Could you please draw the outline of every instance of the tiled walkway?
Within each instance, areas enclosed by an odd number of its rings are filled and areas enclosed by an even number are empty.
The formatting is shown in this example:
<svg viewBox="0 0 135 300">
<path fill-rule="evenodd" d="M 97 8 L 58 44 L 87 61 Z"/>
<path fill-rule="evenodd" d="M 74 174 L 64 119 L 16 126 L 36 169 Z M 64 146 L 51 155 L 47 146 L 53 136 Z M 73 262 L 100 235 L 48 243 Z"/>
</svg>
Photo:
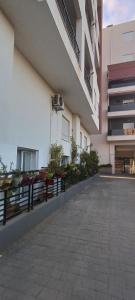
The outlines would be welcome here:
<svg viewBox="0 0 135 300">
<path fill-rule="evenodd" d="M 135 180 L 103 178 L 95 178 L 91 185 L 70 201 L 61 209 L 36 227 L 21 240 L 16 243 L 0 259 L 0 300 L 65 300 L 135 300 Z"/>
</svg>

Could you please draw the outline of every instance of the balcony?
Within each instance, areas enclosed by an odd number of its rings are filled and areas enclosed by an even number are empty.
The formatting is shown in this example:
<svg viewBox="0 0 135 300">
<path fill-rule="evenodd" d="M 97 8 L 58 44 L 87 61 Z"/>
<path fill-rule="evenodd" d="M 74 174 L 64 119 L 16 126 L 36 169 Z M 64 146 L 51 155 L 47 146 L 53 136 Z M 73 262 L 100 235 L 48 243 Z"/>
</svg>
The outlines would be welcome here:
<svg viewBox="0 0 135 300">
<path fill-rule="evenodd" d="M 108 134 L 107 139 L 109 141 L 134 141 L 135 139 L 135 128 L 131 129 L 131 128 L 127 129 L 114 129 L 108 130 Z"/>
<path fill-rule="evenodd" d="M 88 1 L 86 1 L 85 9 L 87 21 L 90 35 L 91 43 L 92 44 L 93 44 L 92 31 L 92 20 L 93 22 L 92 17 L 90 12 L 92 12 L 92 8 L 89 7 L 90 3 L 89 5 Z"/>
<path fill-rule="evenodd" d="M 130 103 L 126 104 L 112 105 L 108 106 L 108 112 L 113 112 L 122 111 L 135 110 L 135 103 Z"/>
<path fill-rule="evenodd" d="M 92 96 L 92 89 L 90 81 L 90 72 L 87 72 L 89 71 L 85 68 L 84 76 L 87 87 L 89 92 L 90 96 Z"/>
<path fill-rule="evenodd" d="M 108 130 L 108 136 L 119 135 L 123 135 L 124 133 L 123 129 L 110 129 L 112 130 Z"/>
<path fill-rule="evenodd" d="M 110 81 L 109 83 L 109 87 L 108 85 L 109 89 L 114 88 L 119 88 L 123 87 L 134 86 L 135 84 L 135 79 L 130 80 L 132 79 L 128 80 L 122 80 Z"/>
<path fill-rule="evenodd" d="M 108 106 L 108 112 L 107 114 L 108 118 L 126 117 L 130 116 L 134 116 L 135 114 L 135 103 L 133 102 L 134 103 L 119 104 L 115 104 Z"/>
<path fill-rule="evenodd" d="M 72 24 L 70 13 L 67 7 L 65 0 L 56 0 L 60 13 L 62 17 L 63 21 L 64 24 L 68 34 L 70 40 L 75 53 L 78 61 L 79 63 L 80 52 L 78 44 L 76 40 L 76 31 L 73 25 Z M 76 20 L 75 21 L 76 23 Z"/>
</svg>

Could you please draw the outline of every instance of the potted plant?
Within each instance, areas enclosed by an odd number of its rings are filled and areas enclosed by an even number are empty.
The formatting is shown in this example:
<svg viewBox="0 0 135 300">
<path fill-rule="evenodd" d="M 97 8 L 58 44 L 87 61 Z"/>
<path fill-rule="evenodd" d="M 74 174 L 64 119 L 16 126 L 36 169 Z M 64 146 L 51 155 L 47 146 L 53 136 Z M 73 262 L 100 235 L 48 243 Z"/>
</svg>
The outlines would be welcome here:
<svg viewBox="0 0 135 300">
<path fill-rule="evenodd" d="M 0 177 L 0 188 L 3 189 L 4 183 L 4 177 L 2 177 L 4 176 Z"/>
<path fill-rule="evenodd" d="M 42 181 L 46 180 L 48 172 L 44 169 L 40 169 L 42 170 L 38 170 L 40 171 L 35 173 L 34 182 Z"/>
<path fill-rule="evenodd" d="M 53 185 L 54 183 L 54 178 L 53 180 L 54 174 L 52 172 L 48 172 L 47 179 L 46 180 L 46 184 L 49 185 Z"/>
<path fill-rule="evenodd" d="M 12 179 L 12 183 L 14 187 L 17 187 L 21 182 L 23 178 L 21 174 L 21 171 L 18 169 L 17 169 L 13 172 Z"/>
<path fill-rule="evenodd" d="M 20 183 L 20 186 L 24 186 L 29 185 L 31 181 L 28 175 L 27 174 L 23 174 L 22 179 Z"/>
</svg>

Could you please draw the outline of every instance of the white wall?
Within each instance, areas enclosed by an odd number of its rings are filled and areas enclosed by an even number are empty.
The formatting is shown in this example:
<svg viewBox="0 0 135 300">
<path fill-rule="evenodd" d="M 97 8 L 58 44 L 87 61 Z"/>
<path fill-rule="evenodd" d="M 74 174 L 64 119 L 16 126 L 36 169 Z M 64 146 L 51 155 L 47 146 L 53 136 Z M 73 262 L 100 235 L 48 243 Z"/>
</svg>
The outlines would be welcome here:
<svg viewBox="0 0 135 300">
<path fill-rule="evenodd" d="M 71 153 L 71 142 L 70 138 L 72 135 L 72 114 L 70 110 L 65 106 L 63 111 L 56 112 L 55 110 L 52 110 L 51 115 L 51 144 L 53 144 L 55 143 L 63 146 L 63 154 L 70 157 Z M 62 138 L 62 116 L 64 116 L 69 122 L 70 126 L 69 141 L 64 141 Z"/>
<path fill-rule="evenodd" d="M 47 85 L 32 68 L 28 62 L 21 55 L 16 49 L 14 55 L 14 66 L 13 73 L 12 90 L 12 94 L 10 106 L 10 133 L 8 137 L 9 144 L 15 144 L 16 146 L 29 148 L 39 150 L 39 167 L 46 165 L 48 160 L 48 152 L 50 145 L 50 120 L 51 100 L 52 92 Z"/>
<path fill-rule="evenodd" d="M 66 106 L 63 112 L 58 112 L 52 111 L 51 97 L 54 93 L 47 84 L 33 68 L 29 63 L 14 46 L 14 32 L 12 27 L 4 16 L 0 12 L 0 88 L 1 92 L 0 97 L 0 103 L 1 107 L 0 114 L 0 154 L 4 163 L 9 167 L 11 162 L 15 163 L 12 168 L 16 168 L 17 158 L 17 147 L 27 148 L 37 150 L 39 151 L 39 161 L 38 167 L 46 166 L 49 158 L 49 150 L 51 143 L 55 143 L 62 144 L 64 149 L 64 155 L 71 156 L 71 141 L 68 142 L 62 141 L 62 114 L 70 123 L 70 137 L 73 135 L 74 119 L 75 118 L 76 127 L 75 136 L 77 145 L 80 145 L 80 120 L 79 116 L 73 116 L 70 110 Z M 83 135 L 87 136 L 88 145 L 90 144 L 89 135 L 82 126 L 81 128 Z"/>
<path fill-rule="evenodd" d="M 6 165 L 9 157 L 10 155 L 10 159 L 13 153 L 13 149 L 10 148 L 9 154 L 6 147 L 3 146 L 7 143 L 8 130 L 9 131 L 8 121 L 10 117 L 10 112 L 9 105 L 11 90 L 10 91 L 11 85 L 10 87 L 11 82 L 13 63 L 13 56 L 14 34 L 13 29 L 12 27 L 2 13 L 0 11 L 0 155 L 3 159 Z"/>
<path fill-rule="evenodd" d="M 16 168 L 17 147 L 24 147 L 32 149 L 39 150 L 39 167 L 46 165 L 48 161 L 48 153 L 50 145 L 50 116 L 52 91 L 20 53 L 14 48 L 14 35 L 12 27 L 8 22 L 4 16 L 0 13 L 0 88 L 1 92 L 0 101 L 1 108 L 0 113 L 0 155 L 2 156 L 3 162 L 9 166 L 12 160 L 14 163 L 14 168 Z"/>
<path fill-rule="evenodd" d="M 88 138 L 87 139 L 88 152 L 89 150 L 90 152 L 90 142 L 91 144 L 90 136 L 86 130 L 84 129 L 82 125 L 80 127 L 80 132 L 82 132 L 82 149 L 81 150 L 85 149 L 84 148 L 84 137 Z"/>
</svg>

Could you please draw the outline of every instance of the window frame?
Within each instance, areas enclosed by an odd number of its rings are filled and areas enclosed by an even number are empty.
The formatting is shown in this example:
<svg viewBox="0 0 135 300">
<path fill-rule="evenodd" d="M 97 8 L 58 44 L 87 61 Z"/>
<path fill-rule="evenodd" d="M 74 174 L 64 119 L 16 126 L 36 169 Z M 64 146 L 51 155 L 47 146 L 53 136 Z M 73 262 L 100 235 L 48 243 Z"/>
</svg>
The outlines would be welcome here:
<svg viewBox="0 0 135 300">
<path fill-rule="evenodd" d="M 29 148 L 17 147 L 17 169 L 21 169 L 20 170 L 25 172 L 33 170 L 36 170 L 38 167 L 38 159 L 39 151 L 34 149 Z M 30 160 L 29 165 L 30 163 L 30 168 L 25 168 L 25 156 L 24 158 L 25 153 L 29 153 L 30 155 Z M 34 164 L 32 167 L 33 161 L 33 159 L 34 161 L 35 159 Z M 34 155 L 33 157 L 31 156 Z"/>
<path fill-rule="evenodd" d="M 69 142 L 70 138 L 70 122 L 63 114 L 62 117 L 62 140 L 68 142 Z M 66 121 L 68 125 L 68 136 L 65 135 L 63 131 L 64 127 L 63 125 L 63 121 Z"/>
</svg>

